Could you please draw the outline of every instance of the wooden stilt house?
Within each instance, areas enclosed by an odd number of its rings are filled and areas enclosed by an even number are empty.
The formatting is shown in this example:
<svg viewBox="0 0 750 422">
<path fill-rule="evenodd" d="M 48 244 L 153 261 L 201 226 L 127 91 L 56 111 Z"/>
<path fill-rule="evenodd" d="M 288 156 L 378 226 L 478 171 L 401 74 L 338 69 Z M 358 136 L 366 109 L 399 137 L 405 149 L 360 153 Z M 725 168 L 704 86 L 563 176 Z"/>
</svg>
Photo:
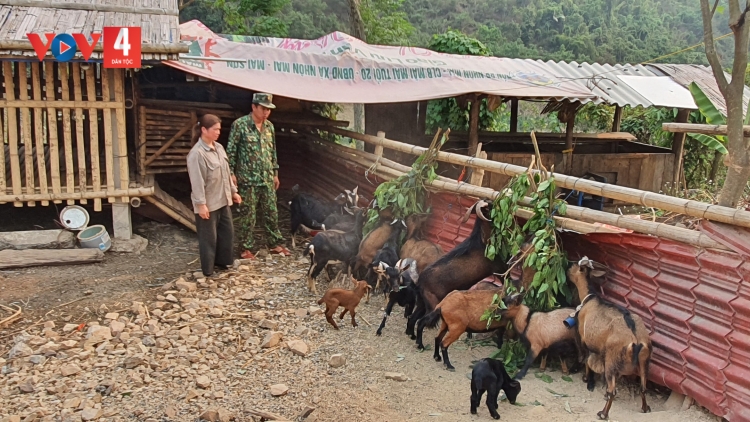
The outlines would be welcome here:
<svg viewBox="0 0 750 422">
<path fill-rule="evenodd" d="M 141 66 L 155 65 L 164 60 L 175 59 L 188 48 L 179 42 L 178 0 L 119 0 L 117 4 L 76 1 L 1 0 L 0 5 L 0 81 L 2 85 L 0 108 L 2 145 L 0 155 L 0 204 L 12 203 L 17 207 L 56 204 L 93 203 L 94 211 L 101 211 L 103 200 L 112 205 L 115 239 L 129 239 L 132 234 L 130 222 L 130 203 L 139 204 L 139 198 L 154 195 L 154 178 L 135 178 L 135 131 L 138 126 L 137 101 L 132 82 L 135 69 L 105 69 L 102 64 L 102 43 L 100 39 L 88 61 L 84 60 L 79 49 L 71 61 L 58 62 L 49 50 L 41 62 L 27 37 L 27 33 L 38 33 L 44 40 L 47 33 L 99 33 L 107 26 L 141 26 Z"/>
</svg>

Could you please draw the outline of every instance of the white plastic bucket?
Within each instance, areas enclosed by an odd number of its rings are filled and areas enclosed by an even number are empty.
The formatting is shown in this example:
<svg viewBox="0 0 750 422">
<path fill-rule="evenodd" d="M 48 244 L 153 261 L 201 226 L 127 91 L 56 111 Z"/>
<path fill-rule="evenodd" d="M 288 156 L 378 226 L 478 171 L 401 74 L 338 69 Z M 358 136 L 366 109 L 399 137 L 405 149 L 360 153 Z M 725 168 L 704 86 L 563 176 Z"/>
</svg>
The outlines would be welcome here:
<svg viewBox="0 0 750 422">
<path fill-rule="evenodd" d="M 112 245 L 110 237 L 106 229 L 103 225 L 93 225 L 82 230 L 77 236 L 82 248 L 97 248 L 103 252 L 105 252 L 110 249 Z"/>
</svg>

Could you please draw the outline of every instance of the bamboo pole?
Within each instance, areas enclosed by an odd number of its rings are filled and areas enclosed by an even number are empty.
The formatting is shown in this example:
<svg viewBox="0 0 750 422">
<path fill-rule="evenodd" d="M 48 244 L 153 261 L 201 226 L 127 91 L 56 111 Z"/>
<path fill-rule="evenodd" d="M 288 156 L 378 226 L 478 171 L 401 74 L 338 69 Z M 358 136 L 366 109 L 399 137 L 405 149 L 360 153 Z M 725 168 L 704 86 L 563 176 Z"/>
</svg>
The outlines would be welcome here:
<svg viewBox="0 0 750 422">
<path fill-rule="evenodd" d="M 750 212 L 696 201 L 672 197 L 665 195 L 578 178 L 558 173 L 554 173 L 556 184 L 560 187 L 590 193 L 596 195 L 700 218 L 717 221 L 744 227 L 750 227 Z M 482 168 L 488 171 L 512 177 L 527 172 L 525 167 L 440 151 L 437 158 L 443 162 L 477 168 Z M 324 130 L 375 145 L 382 145 L 387 148 L 415 155 L 421 155 L 427 148 L 407 144 L 392 140 L 354 132 L 334 127 L 328 127 Z"/>
<path fill-rule="evenodd" d="M 97 108 L 88 108 L 89 126 L 89 144 L 91 160 L 91 175 L 93 191 L 101 191 L 101 171 L 99 159 L 99 136 L 98 113 Z M 87 99 L 89 103 L 96 103 L 96 66 L 91 66 L 85 71 L 86 89 Z M 102 210 L 102 203 L 101 198 L 94 198 L 94 210 L 98 212 Z"/>
<path fill-rule="evenodd" d="M 53 194 L 60 195 L 62 192 L 59 163 L 59 145 L 57 119 L 57 110 L 52 106 L 55 102 L 56 97 L 55 82 L 55 68 L 53 62 L 45 62 L 45 74 L 47 113 L 47 132 L 50 154 L 50 169 Z M 54 203 L 61 203 L 61 200 L 55 200 Z"/>
<path fill-rule="evenodd" d="M 117 155 L 119 170 L 119 187 L 122 189 L 129 186 L 129 172 L 128 159 L 127 138 L 126 117 L 124 108 L 119 108 L 114 111 L 117 128 Z M 114 97 L 115 101 L 124 105 L 125 103 L 125 90 L 124 86 L 125 78 L 125 73 L 124 69 L 114 69 L 113 75 L 114 75 L 113 85 Z M 121 197 L 122 203 L 129 203 L 129 197 Z"/>
<path fill-rule="evenodd" d="M 178 16 L 179 12 L 177 8 L 160 8 L 140 7 L 121 5 L 74 2 L 64 2 L 44 0 L 3 0 L 2 5 L 22 7 L 33 7 L 74 10 L 78 11 L 80 10 L 104 12 L 115 12 L 133 14 L 166 15 L 173 16 Z"/>
<path fill-rule="evenodd" d="M 662 123 L 662 130 L 667 132 L 684 133 L 695 133 L 711 135 L 727 135 L 727 125 L 721 125 L 699 124 L 685 123 Z M 750 125 L 745 125 L 743 128 L 744 137 L 750 137 Z"/>
<path fill-rule="evenodd" d="M 75 189 L 73 157 L 72 130 L 70 115 L 71 108 L 62 108 L 63 137 L 65 150 L 66 176 L 66 189 L 67 193 L 73 193 Z M 67 102 L 69 99 L 69 88 L 70 80 L 68 70 L 68 63 L 59 63 L 58 68 L 60 79 L 62 96 L 62 100 Z M 68 205 L 74 205 L 76 201 L 68 200 Z"/>
<path fill-rule="evenodd" d="M 173 210 L 169 207 L 159 201 L 156 197 L 151 196 L 147 196 L 143 198 L 151 203 L 171 217 L 178 221 L 192 230 L 197 232 L 197 229 L 194 223 L 188 220 Z"/>
<path fill-rule="evenodd" d="M 167 44 L 149 44 L 143 43 L 141 49 L 141 54 L 173 54 L 175 55 L 189 52 L 189 45 L 185 44 L 177 44 L 173 43 Z M 25 50 L 34 51 L 32 44 L 26 40 L 2 40 L 0 43 L 0 50 Z M 93 49 L 94 52 L 103 52 L 103 44 L 100 42 L 95 45 Z M 70 3 L 78 6 L 82 3 Z"/>
<path fill-rule="evenodd" d="M 20 167 L 20 162 L 18 154 L 18 141 L 17 110 L 11 107 L 7 112 L 9 155 L 11 171 L 11 184 L 14 195 L 22 195 Z M 5 85 L 5 97 L 10 100 L 15 99 L 15 86 L 13 78 L 13 63 L 6 61 L 2 62 Z M 19 207 L 23 206 L 23 203 L 16 201 L 13 206 Z"/>
<path fill-rule="evenodd" d="M 81 191 L 86 190 L 87 182 L 86 157 L 86 152 L 84 136 L 84 116 L 82 108 L 78 107 L 74 111 L 75 115 L 76 137 L 78 164 L 78 184 Z M 81 78 L 81 71 L 79 63 L 72 63 L 72 70 L 71 74 L 74 88 L 74 99 L 76 103 L 82 101 Z M 79 202 L 84 205 L 88 202 L 84 199 Z"/>
<path fill-rule="evenodd" d="M 65 192 L 58 194 L 51 193 L 37 194 L 26 194 L 18 195 L 0 194 L 0 203 L 16 201 L 49 201 L 57 199 L 62 200 L 68 200 L 72 201 L 84 199 L 105 198 L 109 196 L 113 197 L 122 196 L 128 196 L 146 197 L 152 195 L 154 191 L 153 187 L 143 187 L 137 188 L 120 189 L 112 191 L 103 191 Z"/>
<path fill-rule="evenodd" d="M 656 223 L 644 220 L 639 220 L 623 216 L 576 206 L 568 205 L 565 217 L 557 216 L 553 217 L 560 227 L 584 233 L 609 232 L 600 226 L 595 226 L 588 223 L 603 223 L 608 225 L 693 245 L 704 248 L 731 250 L 701 232 L 676 227 L 663 223 Z M 459 183 L 454 180 L 442 177 L 428 184 L 433 190 L 450 192 L 487 199 L 494 201 L 501 193 L 489 188 L 480 187 L 467 183 Z M 369 168 L 375 163 L 374 154 L 370 154 L 357 150 L 355 155 L 341 149 L 352 149 L 343 146 L 322 142 L 318 143 L 304 143 L 310 148 L 324 148 L 334 155 L 351 161 Z M 381 159 L 380 163 L 385 166 L 379 166 L 376 172 L 380 176 L 388 179 L 392 179 L 400 176 L 411 168 L 396 163 L 395 167 L 389 168 L 389 162 Z M 531 206 L 531 198 L 526 197 L 518 203 L 523 206 Z M 531 215 L 522 210 L 517 216 L 527 218 Z M 572 219 L 583 220 L 571 224 Z"/>
<path fill-rule="evenodd" d="M 43 108 L 34 108 L 34 130 L 35 138 L 37 167 L 40 192 L 44 193 L 48 192 L 48 187 L 44 147 L 44 133 Z M 35 100 L 42 100 L 40 63 L 32 63 L 32 80 L 33 96 Z M 42 201 L 42 205 L 47 206 L 50 204 L 46 201 Z"/>
<path fill-rule="evenodd" d="M 114 161 L 113 136 L 112 113 L 108 110 L 103 110 L 103 126 L 105 145 L 106 173 L 107 191 L 115 191 L 114 174 Z M 102 97 L 104 101 L 110 101 L 111 97 L 110 89 L 109 70 L 102 67 L 101 72 L 101 87 Z M 115 197 L 108 197 L 108 202 L 115 202 Z"/>
<path fill-rule="evenodd" d="M 32 135 L 31 131 L 32 127 L 30 110 L 26 107 L 20 108 L 20 125 L 23 144 L 24 148 L 25 166 L 26 193 L 35 193 L 35 188 L 34 165 Z M 23 62 L 16 62 L 19 92 L 18 100 L 23 101 L 28 100 L 28 91 L 27 64 Z M 30 201 L 26 204 L 31 207 L 35 206 L 35 202 Z"/>
<path fill-rule="evenodd" d="M 43 107 L 66 108 L 83 108 L 106 109 L 125 109 L 124 103 L 119 103 L 111 101 L 76 101 L 64 100 L 60 101 L 42 100 L 27 100 L 23 99 L 15 100 L 0 100 L 0 107 L 5 108 L 32 108 Z"/>
</svg>

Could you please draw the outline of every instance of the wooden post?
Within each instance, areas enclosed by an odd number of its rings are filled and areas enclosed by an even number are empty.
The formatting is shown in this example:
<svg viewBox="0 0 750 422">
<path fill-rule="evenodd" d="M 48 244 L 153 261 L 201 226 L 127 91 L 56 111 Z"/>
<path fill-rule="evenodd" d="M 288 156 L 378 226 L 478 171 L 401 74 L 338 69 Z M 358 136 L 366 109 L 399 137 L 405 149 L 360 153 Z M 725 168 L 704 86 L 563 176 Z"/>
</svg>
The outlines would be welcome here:
<svg viewBox="0 0 750 422">
<path fill-rule="evenodd" d="M 91 177 L 93 190 L 97 192 L 101 190 L 101 174 L 99 154 L 99 136 L 98 111 L 94 108 L 88 108 L 89 128 L 89 143 L 91 162 Z M 86 88 L 87 100 L 89 103 L 96 102 L 96 71 L 97 65 L 95 64 L 88 67 L 85 71 Z M 102 209 L 102 203 L 101 198 L 94 198 L 94 210 L 99 213 Z"/>
<path fill-rule="evenodd" d="M 476 169 L 472 174 L 469 183 L 478 186 L 482 186 L 485 170 L 483 169 Z M 476 152 L 474 156 L 477 158 L 486 159 L 488 154 L 484 151 L 482 151 L 482 143 L 478 143 Z"/>
<path fill-rule="evenodd" d="M 566 124 L 566 140 L 565 149 L 563 152 L 563 170 L 566 174 L 570 174 L 572 171 L 573 140 L 575 117 L 576 113 L 572 112 L 568 117 Z"/>
<path fill-rule="evenodd" d="M 86 151 L 84 135 L 84 123 L 85 117 L 82 108 L 78 107 L 75 110 L 75 115 L 74 117 L 76 129 L 76 137 L 78 164 L 78 175 L 79 179 L 78 183 L 80 191 L 85 191 L 87 186 L 86 155 Z M 74 100 L 78 103 L 82 102 L 83 98 L 81 86 L 81 69 L 79 63 L 72 63 L 72 70 L 71 75 L 74 88 Z M 87 204 L 87 199 L 81 199 L 80 204 Z"/>
<path fill-rule="evenodd" d="M 674 162 L 673 185 L 673 192 L 679 191 L 681 178 L 684 152 L 684 144 L 686 137 L 686 133 L 681 132 L 679 133 L 675 133 L 672 147 L 672 151 L 675 156 Z M 686 109 L 679 109 L 676 118 L 677 123 L 685 123 L 688 121 L 690 110 Z"/>
<path fill-rule="evenodd" d="M 27 107 L 20 108 L 20 127 L 24 149 L 26 190 L 27 195 L 35 193 L 34 161 L 33 152 L 34 146 L 32 142 L 31 129 L 32 128 L 30 111 Z M 19 100 L 24 101 L 28 100 L 28 90 L 27 67 L 25 62 L 16 62 L 19 93 Z M 35 201 L 30 201 L 26 204 L 31 207 L 35 206 Z"/>
<path fill-rule="evenodd" d="M 11 107 L 7 109 L 7 113 L 9 155 L 11 171 L 11 182 L 13 194 L 16 196 L 22 195 L 22 186 L 20 170 L 20 161 L 18 153 L 18 127 L 17 108 Z M 5 96 L 7 100 L 12 101 L 15 99 L 15 87 L 13 75 L 13 62 L 3 61 L 3 70 L 5 85 Z M 14 206 L 19 207 L 23 206 L 22 201 L 14 201 Z"/>
<path fill-rule="evenodd" d="M 47 114 L 47 132 L 50 154 L 50 168 L 52 187 L 53 194 L 61 194 L 62 192 L 60 173 L 59 145 L 57 119 L 57 109 L 51 106 L 46 108 Z M 55 64 L 49 61 L 44 63 L 45 69 L 46 101 L 48 105 L 52 105 L 56 100 L 55 79 Z M 52 202 L 56 204 L 61 204 L 62 200 L 56 199 Z"/>
<path fill-rule="evenodd" d="M 615 108 L 614 115 L 613 119 L 612 132 L 620 132 L 621 122 L 622 111 L 622 107 L 618 105 Z"/>
<path fill-rule="evenodd" d="M 510 127 L 509 131 L 512 133 L 516 133 L 518 130 L 518 116 L 519 100 L 515 98 L 511 99 L 510 122 Z"/>
<path fill-rule="evenodd" d="M 479 94 L 474 94 L 471 100 L 470 108 L 468 142 L 468 148 L 467 155 L 471 157 L 475 155 L 476 153 L 479 142 L 479 122 L 480 106 L 481 102 Z M 470 180 L 472 176 L 473 170 L 472 168 L 466 168 L 466 177 L 464 180 L 468 179 Z"/>
<path fill-rule="evenodd" d="M 45 139 L 44 134 L 43 110 L 40 108 L 34 108 L 34 130 L 36 145 L 36 154 L 39 185 L 39 189 L 41 193 L 48 193 L 47 177 L 44 148 Z M 42 100 L 40 63 L 32 63 L 32 78 L 33 96 L 35 100 Z M 42 206 L 48 206 L 50 201 L 42 201 Z"/>
</svg>

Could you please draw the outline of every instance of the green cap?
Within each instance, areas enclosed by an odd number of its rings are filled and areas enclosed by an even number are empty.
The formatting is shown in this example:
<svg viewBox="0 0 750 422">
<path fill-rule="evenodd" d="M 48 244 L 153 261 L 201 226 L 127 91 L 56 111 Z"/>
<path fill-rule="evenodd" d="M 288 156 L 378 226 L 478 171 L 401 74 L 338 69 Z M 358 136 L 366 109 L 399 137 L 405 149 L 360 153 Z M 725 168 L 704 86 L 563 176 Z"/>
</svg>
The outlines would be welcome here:
<svg viewBox="0 0 750 422">
<path fill-rule="evenodd" d="M 274 109 L 277 107 L 272 103 L 273 95 L 268 93 L 254 93 L 252 103 L 257 104 L 270 109 Z"/>
</svg>

